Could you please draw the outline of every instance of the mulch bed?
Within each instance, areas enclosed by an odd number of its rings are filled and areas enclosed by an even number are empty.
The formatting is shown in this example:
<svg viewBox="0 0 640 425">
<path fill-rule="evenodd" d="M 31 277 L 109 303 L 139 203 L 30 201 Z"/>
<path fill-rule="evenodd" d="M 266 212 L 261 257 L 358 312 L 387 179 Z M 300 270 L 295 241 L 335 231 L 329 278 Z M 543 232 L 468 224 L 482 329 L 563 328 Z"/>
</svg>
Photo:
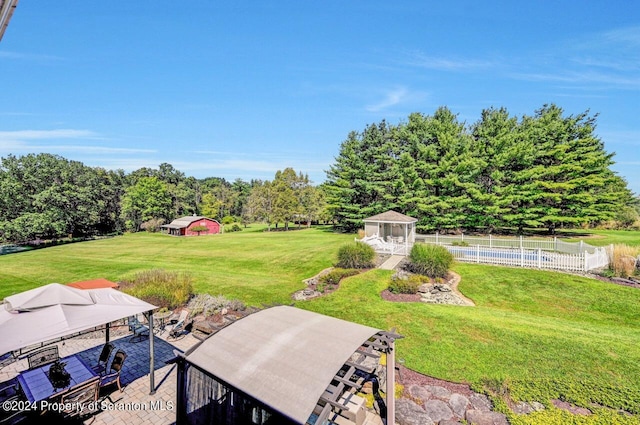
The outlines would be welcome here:
<svg viewBox="0 0 640 425">
<path fill-rule="evenodd" d="M 440 386 L 447 389 L 453 393 L 458 393 L 467 396 L 474 394 L 469 385 L 460 383 L 456 383 L 431 377 L 407 368 L 403 366 L 399 366 L 399 372 L 396 376 L 399 382 L 404 386 L 406 390 L 409 386 L 414 385 L 426 386 L 427 385 Z"/>
<path fill-rule="evenodd" d="M 381 296 L 384 300 L 394 302 L 421 302 L 422 298 L 420 294 L 397 294 L 390 292 L 387 288 L 381 292 Z"/>
</svg>

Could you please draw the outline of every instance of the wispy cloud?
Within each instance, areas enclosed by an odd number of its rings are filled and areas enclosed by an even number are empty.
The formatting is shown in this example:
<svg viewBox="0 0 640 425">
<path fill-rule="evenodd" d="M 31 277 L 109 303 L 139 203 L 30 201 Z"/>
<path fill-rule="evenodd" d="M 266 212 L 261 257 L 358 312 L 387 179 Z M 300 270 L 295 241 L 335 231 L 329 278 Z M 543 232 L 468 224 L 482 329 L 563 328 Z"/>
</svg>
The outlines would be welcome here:
<svg viewBox="0 0 640 425">
<path fill-rule="evenodd" d="M 61 153 L 108 154 L 152 153 L 157 151 L 149 149 L 128 148 L 94 145 L 83 143 L 76 144 L 70 143 L 58 143 L 50 144 L 45 142 L 52 141 L 58 142 L 63 141 L 79 140 L 84 142 L 90 140 L 97 141 L 107 140 L 104 136 L 89 130 L 65 129 L 56 129 L 54 130 L 30 130 L 8 131 L 0 131 L 0 152 L 13 153 L 25 153 L 38 152 Z"/>
<path fill-rule="evenodd" d="M 420 52 L 410 52 L 404 61 L 406 64 L 418 67 L 429 69 L 447 71 L 475 71 L 481 69 L 487 69 L 495 66 L 495 62 L 487 60 L 446 57 L 430 56 Z"/>
<path fill-rule="evenodd" d="M 605 32 L 593 33 L 578 39 L 565 40 L 549 51 L 525 61 L 518 67 L 507 74 L 511 78 L 527 81 L 538 82 L 552 82 L 563 83 L 566 88 L 570 87 L 577 90 L 601 90 L 605 89 L 634 90 L 640 90 L 640 26 L 636 26 L 610 30 Z"/>
<path fill-rule="evenodd" d="M 401 86 L 389 90 L 381 94 L 382 99 L 370 104 L 366 105 L 365 109 L 370 112 L 378 112 L 398 105 L 416 102 L 423 99 L 427 96 L 427 93 L 419 91 L 410 91 L 407 87 Z"/>
<path fill-rule="evenodd" d="M 21 53 L 9 51 L 0 51 L 0 59 L 28 60 L 31 61 L 59 61 L 64 59 L 64 58 L 57 56 L 41 54 L 25 53 Z"/>
<path fill-rule="evenodd" d="M 94 138 L 99 137 L 97 133 L 88 130 L 66 129 L 57 129 L 53 130 L 29 130 L 7 131 L 0 131 L 0 140 L 32 140 L 55 139 L 66 139 L 89 138 Z"/>
</svg>

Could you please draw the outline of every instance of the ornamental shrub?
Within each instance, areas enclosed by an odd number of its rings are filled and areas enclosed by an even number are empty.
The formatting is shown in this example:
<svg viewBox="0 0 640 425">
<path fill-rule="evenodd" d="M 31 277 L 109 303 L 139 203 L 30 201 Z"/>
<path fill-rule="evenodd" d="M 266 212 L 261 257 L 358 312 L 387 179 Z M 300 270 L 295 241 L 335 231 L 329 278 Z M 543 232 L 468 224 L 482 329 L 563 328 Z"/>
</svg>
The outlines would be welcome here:
<svg viewBox="0 0 640 425">
<path fill-rule="evenodd" d="M 396 294 L 416 294 L 420 285 L 423 283 L 416 279 L 404 279 L 393 276 L 388 288 L 389 291 Z"/>
<path fill-rule="evenodd" d="M 141 272 L 131 278 L 119 283 L 122 291 L 155 305 L 159 307 L 164 307 L 170 309 L 185 305 L 194 293 L 192 276 L 186 273 L 173 272 L 155 269 Z"/>
<path fill-rule="evenodd" d="M 340 247 L 338 253 L 338 260 L 336 267 L 347 269 L 357 269 L 374 267 L 373 261 L 376 255 L 374 249 L 370 246 L 364 243 L 358 242 L 354 242 L 352 243 L 346 244 Z"/>
<path fill-rule="evenodd" d="M 413 272 L 425 275 L 434 278 L 440 277 L 445 278 L 449 269 L 453 262 L 454 258 L 452 254 L 447 249 L 442 246 L 418 243 L 414 245 L 410 253 L 410 267 Z"/>
<path fill-rule="evenodd" d="M 351 269 L 335 268 L 325 275 L 321 276 L 318 280 L 322 283 L 333 285 L 336 285 L 344 278 L 355 275 L 359 273 L 357 269 Z"/>
</svg>

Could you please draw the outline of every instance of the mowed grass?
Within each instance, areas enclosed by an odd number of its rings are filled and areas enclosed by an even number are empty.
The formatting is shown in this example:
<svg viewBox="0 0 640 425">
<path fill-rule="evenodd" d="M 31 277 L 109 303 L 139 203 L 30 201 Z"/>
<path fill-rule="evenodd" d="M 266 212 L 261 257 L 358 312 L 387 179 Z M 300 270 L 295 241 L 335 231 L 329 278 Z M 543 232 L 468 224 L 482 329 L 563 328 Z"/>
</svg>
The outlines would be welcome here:
<svg viewBox="0 0 640 425">
<path fill-rule="evenodd" d="M 598 411 L 583 422 L 557 421 L 558 411 L 549 408 L 535 423 L 640 424 L 640 290 L 606 283 L 569 274 L 459 263 L 453 267 L 462 277 L 459 289 L 476 303 L 477 307 L 467 307 L 385 302 L 379 294 L 388 285 L 391 271 L 373 270 L 344 280 L 339 290 L 320 299 L 295 303 L 299 307 L 383 329 L 396 328 L 405 338 L 399 341 L 397 355 L 411 368 L 434 377 L 472 384 L 476 388 L 506 389 L 515 400 L 534 400 L 546 403 L 555 397 L 593 408 L 592 403 L 633 412 L 634 416 L 611 419 L 611 410 Z M 339 246 L 353 239 L 353 235 L 336 234 L 327 229 L 316 228 L 287 232 L 246 231 L 216 236 L 181 238 L 141 233 L 104 240 L 73 244 L 0 257 L 0 297 L 51 282 L 68 282 L 99 277 L 120 280 L 139 271 L 157 268 L 192 272 L 197 291 L 237 298 L 250 304 L 291 303 L 290 294 L 303 287 L 302 280 L 333 264 Z M 524 423 L 524 417 L 513 418 L 512 423 Z"/>
<path fill-rule="evenodd" d="M 383 329 L 395 328 L 406 337 L 398 342 L 398 357 L 404 359 L 408 367 L 429 375 L 453 381 L 470 383 L 477 389 L 507 390 L 515 400 L 534 400 L 546 403 L 554 397 L 590 407 L 594 403 L 640 414 L 640 291 L 568 274 L 477 265 L 457 264 L 454 269 L 463 277 L 459 289 L 476 303 L 477 307 L 465 307 L 408 303 L 393 303 L 382 300 L 379 294 L 388 284 L 392 272 L 375 270 L 345 280 L 338 291 L 324 298 L 298 303 L 299 307 Z M 609 423 L 608 411 L 592 419 L 601 421 L 587 423 Z M 623 423 L 640 423 L 638 416 Z"/>
<path fill-rule="evenodd" d="M 580 230 L 575 230 L 563 232 L 563 236 L 568 236 L 568 239 L 563 239 L 568 242 L 576 242 L 580 240 L 595 246 L 603 246 L 611 244 L 624 244 L 634 246 L 640 246 L 640 231 L 634 230 L 606 230 L 590 229 L 586 231 Z M 577 236 L 572 236 L 573 233 Z"/>
<path fill-rule="evenodd" d="M 352 235 L 336 234 L 325 228 L 302 229 L 285 232 L 263 232 L 261 225 L 245 231 L 212 236 L 180 238 L 159 234 L 137 233 L 101 240 L 65 245 L 8 255 L 0 256 L 0 298 L 52 282 L 65 283 L 102 277 L 115 281 L 125 279 L 143 270 L 158 269 L 188 272 L 192 274 L 196 291 L 240 299 L 251 305 L 256 305 L 291 302 L 290 294 L 304 287 L 302 280 L 333 264 L 338 247 L 343 243 L 354 239 Z"/>
</svg>

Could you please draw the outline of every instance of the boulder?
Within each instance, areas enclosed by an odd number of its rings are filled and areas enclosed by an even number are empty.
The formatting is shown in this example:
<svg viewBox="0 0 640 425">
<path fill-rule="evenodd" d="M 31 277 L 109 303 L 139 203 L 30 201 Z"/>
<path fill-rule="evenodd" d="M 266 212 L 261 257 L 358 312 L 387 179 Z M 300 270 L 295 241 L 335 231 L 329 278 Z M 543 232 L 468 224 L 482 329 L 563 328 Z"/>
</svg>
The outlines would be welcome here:
<svg viewBox="0 0 640 425">
<path fill-rule="evenodd" d="M 416 385 L 411 385 L 408 389 L 409 394 L 414 398 L 420 400 L 425 401 L 431 398 L 432 394 L 430 394 L 432 393 L 422 386 Z"/>
<path fill-rule="evenodd" d="M 431 287 L 431 285 L 424 283 L 419 286 L 417 290 L 418 293 L 426 293 L 430 291 Z"/>
<path fill-rule="evenodd" d="M 487 412 L 492 410 L 492 404 L 487 395 L 474 393 L 469 398 L 471 405 L 474 410 L 483 411 Z"/>
<path fill-rule="evenodd" d="M 412 401 L 404 398 L 396 400 L 396 423 L 400 425 L 435 425 L 434 421 L 427 414 L 419 405 Z"/>
<path fill-rule="evenodd" d="M 451 391 L 441 386 L 429 385 L 425 386 L 425 388 L 435 397 L 444 399 L 448 399 L 451 395 Z"/>
<path fill-rule="evenodd" d="M 505 415 L 501 413 L 488 411 L 490 412 L 475 410 L 467 410 L 465 418 L 469 424 L 474 425 L 509 425 L 509 424 Z"/>
<path fill-rule="evenodd" d="M 453 393 L 449 400 L 449 405 L 453 411 L 456 416 L 463 418 L 465 417 L 465 413 L 467 409 L 470 405 L 469 399 L 461 394 Z"/>
<path fill-rule="evenodd" d="M 432 399 L 424 403 L 424 409 L 427 414 L 434 422 L 439 423 L 440 421 L 453 419 L 454 415 L 452 411 L 446 403 L 440 400 Z"/>
</svg>

